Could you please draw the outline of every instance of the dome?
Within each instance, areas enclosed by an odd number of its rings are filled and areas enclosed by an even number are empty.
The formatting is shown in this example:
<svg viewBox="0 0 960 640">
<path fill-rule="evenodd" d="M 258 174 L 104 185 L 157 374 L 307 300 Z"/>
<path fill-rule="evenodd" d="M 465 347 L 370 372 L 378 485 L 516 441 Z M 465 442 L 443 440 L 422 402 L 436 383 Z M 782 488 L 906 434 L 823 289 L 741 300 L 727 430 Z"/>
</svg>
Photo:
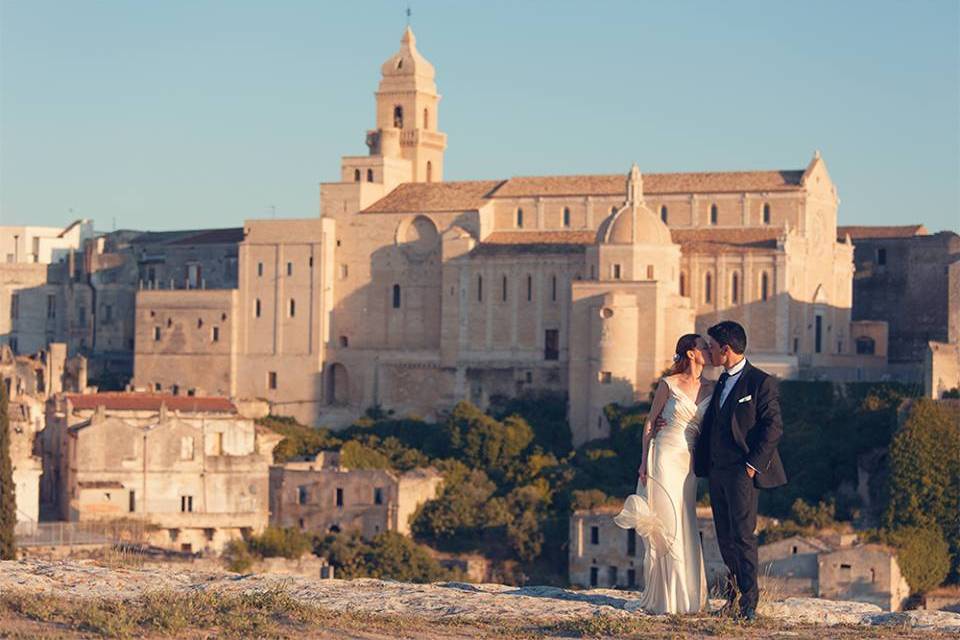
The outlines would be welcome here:
<svg viewBox="0 0 960 640">
<path fill-rule="evenodd" d="M 387 88 L 385 84 L 394 87 L 400 84 L 409 84 L 412 80 L 419 88 L 436 94 L 436 88 L 434 83 L 435 71 L 433 65 L 422 56 L 416 48 L 416 39 L 411 28 L 408 25 L 402 37 L 400 50 L 386 61 L 381 68 L 383 78 L 381 82 L 381 91 Z"/>
<path fill-rule="evenodd" d="M 634 244 L 634 225 L 636 221 L 636 244 L 673 244 L 672 236 L 667 226 L 645 205 L 641 204 L 634 209 L 629 205 L 611 215 L 601 241 L 611 244 Z"/>
</svg>

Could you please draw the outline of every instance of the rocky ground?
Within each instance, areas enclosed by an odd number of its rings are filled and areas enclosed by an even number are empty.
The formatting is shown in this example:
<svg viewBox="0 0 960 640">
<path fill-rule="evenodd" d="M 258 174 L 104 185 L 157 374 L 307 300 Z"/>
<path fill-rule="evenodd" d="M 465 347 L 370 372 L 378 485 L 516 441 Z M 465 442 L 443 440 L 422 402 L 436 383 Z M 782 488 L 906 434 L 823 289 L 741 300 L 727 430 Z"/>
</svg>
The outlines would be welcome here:
<svg viewBox="0 0 960 640">
<path fill-rule="evenodd" d="M 370 579 L 346 581 L 194 571 L 181 568 L 107 567 L 88 561 L 57 562 L 25 560 L 0 563 L 0 637 L 217 637 L 378 638 L 557 637 L 698 637 L 702 636 L 771 637 L 956 637 L 960 632 L 960 614 L 929 611 L 885 613 L 873 605 L 802 598 L 763 603 L 759 623 L 745 625 L 707 616 L 648 616 L 637 610 L 636 593 L 601 589 L 578 591 L 549 587 L 515 587 L 493 584 L 439 583 L 422 585 Z"/>
</svg>

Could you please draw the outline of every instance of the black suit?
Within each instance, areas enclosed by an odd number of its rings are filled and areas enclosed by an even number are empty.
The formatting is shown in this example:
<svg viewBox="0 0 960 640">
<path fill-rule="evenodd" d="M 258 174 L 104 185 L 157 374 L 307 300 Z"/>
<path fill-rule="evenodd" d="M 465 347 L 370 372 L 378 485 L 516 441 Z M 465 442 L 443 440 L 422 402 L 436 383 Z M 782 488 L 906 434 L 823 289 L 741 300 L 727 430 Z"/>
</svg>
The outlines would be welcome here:
<svg viewBox="0 0 960 640">
<path fill-rule="evenodd" d="M 711 502 L 719 547 L 723 558 L 741 593 L 740 609 L 755 608 L 759 597 L 757 578 L 757 540 L 754 532 L 756 525 L 758 489 L 778 487 L 786 483 L 786 476 L 776 447 L 783 433 L 776 379 L 747 362 L 723 404 L 719 404 L 723 385 L 718 384 L 702 422 L 701 432 L 694 453 L 694 470 L 697 476 L 709 478 Z M 747 464 L 758 470 L 752 481 L 747 474 Z"/>
</svg>

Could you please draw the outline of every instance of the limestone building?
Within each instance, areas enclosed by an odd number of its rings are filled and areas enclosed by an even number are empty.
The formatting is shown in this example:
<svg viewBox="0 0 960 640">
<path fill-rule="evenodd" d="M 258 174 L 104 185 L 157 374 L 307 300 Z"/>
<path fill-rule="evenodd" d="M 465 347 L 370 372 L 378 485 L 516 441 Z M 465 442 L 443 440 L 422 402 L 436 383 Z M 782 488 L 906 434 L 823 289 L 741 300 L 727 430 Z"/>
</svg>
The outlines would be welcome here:
<svg viewBox="0 0 960 640">
<path fill-rule="evenodd" d="M 262 220 L 247 222 L 239 252 L 238 289 L 211 293 L 141 291 L 137 300 L 135 386 L 146 389 L 179 387 L 212 394 L 269 399 L 277 411 L 310 423 L 343 425 L 372 404 L 429 417 L 465 398 L 483 406 L 491 396 L 537 388 L 568 391 L 571 424 L 576 444 L 607 434 L 601 408 L 609 402 L 629 403 L 646 397 L 651 383 L 669 363 L 677 337 L 694 329 L 701 331 L 722 317 L 738 320 L 748 328 L 752 361 L 784 377 L 870 378 L 880 376 L 885 363 L 885 324 L 851 320 L 853 249 L 850 239 L 836 241 L 838 194 L 819 153 L 802 169 L 708 173 L 642 174 L 636 166 L 624 174 L 529 177 L 455 182 L 443 181 L 446 135 L 441 131 L 435 69 L 420 53 L 408 28 L 398 51 L 383 64 L 376 99 L 376 122 L 366 136 L 368 155 L 342 157 L 339 180 L 322 184 L 318 220 Z M 855 344 L 866 335 L 878 345 L 872 354 L 857 354 Z M 209 316 L 222 318 L 214 341 Z"/>
<path fill-rule="evenodd" d="M 154 525 L 148 536 L 150 543 L 186 551 L 220 550 L 225 542 L 247 532 L 259 532 L 268 524 L 268 471 L 273 449 L 282 438 L 239 414 L 232 402 L 223 398 L 176 396 L 159 394 L 101 393 L 84 395 L 64 394 L 48 402 L 47 427 L 43 433 L 44 497 L 54 505 L 62 519 L 72 521 L 135 519 Z"/>
<path fill-rule="evenodd" d="M 894 552 L 891 548 L 877 544 L 864 544 L 839 549 L 818 555 L 817 596 L 829 599 L 862 601 L 875 604 L 885 611 L 899 611 L 910 594 L 909 586 L 902 574 Z"/>
<path fill-rule="evenodd" d="M 319 452 L 312 460 L 292 461 L 270 468 L 270 486 L 271 524 L 283 527 L 297 527 L 303 530 L 320 533 L 345 531 L 357 531 L 368 540 L 385 531 L 395 531 L 405 535 L 410 533 L 410 519 L 420 505 L 436 496 L 442 482 L 442 476 L 432 468 L 416 469 L 402 473 L 380 469 L 349 469 L 340 465 L 338 451 Z"/>
</svg>

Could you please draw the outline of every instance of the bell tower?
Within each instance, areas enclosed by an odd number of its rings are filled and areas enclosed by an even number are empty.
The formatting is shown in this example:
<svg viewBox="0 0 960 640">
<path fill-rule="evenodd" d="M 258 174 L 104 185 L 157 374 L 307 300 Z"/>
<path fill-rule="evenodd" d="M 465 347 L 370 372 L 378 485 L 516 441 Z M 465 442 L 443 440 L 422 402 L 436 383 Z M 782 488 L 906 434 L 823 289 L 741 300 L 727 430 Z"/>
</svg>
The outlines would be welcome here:
<svg viewBox="0 0 960 640">
<path fill-rule="evenodd" d="M 438 130 L 438 105 L 440 98 L 437 92 L 434 67 L 418 51 L 412 29 L 408 26 L 403 35 L 400 49 L 381 66 L 382 76 L 376 95 L 376 129 L 367 132 L 367 142 L 370 155 L 409 160 L 411 164 L 410 180 L 414 182 L 440 182 L 443 176 L 443 159 L 447 136 Z"/>
</svg>

